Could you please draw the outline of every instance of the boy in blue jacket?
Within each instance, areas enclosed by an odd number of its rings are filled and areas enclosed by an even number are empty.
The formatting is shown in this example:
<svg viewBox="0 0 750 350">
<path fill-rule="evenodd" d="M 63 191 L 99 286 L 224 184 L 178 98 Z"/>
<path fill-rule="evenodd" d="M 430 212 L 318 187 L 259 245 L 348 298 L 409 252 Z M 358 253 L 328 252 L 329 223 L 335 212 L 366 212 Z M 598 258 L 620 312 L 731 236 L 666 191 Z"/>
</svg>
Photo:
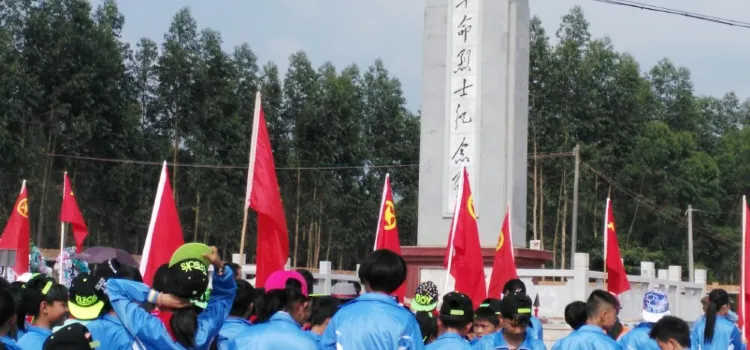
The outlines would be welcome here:
<svg viewBox="0 0 750 350">
<path fill-rule="evenodd" d="M 587 320 L 586 324 L 558 341 L 553 345 L 552 350 L 621 350 L 622 348 L 617 342 L 607 335 L 606 331 L 613 327 L 616 321 L 616 316 L 619 303 L 616 297 L 604 290 L 594 290 L 590 295 L 586 303 Z"/>
<path fill-rule="evenodd" d="M 428 350 L 470 350 L 471 346 L 465 337 L 472 327 L 473 315 L 473 307 L 471 299 L 464 294 L 456 292 L 452 292 L 445 295 L 441 306 L 438 321 L 439 336 L 435 341 L 425 347 Z"/>
<path fill-rule="evenodd" d="M 474 345 L 474 349 L 480 350 L 511 349 L 547 350 L 542 340 L 537 339 L 526 331 L 531 326 L 531 319 L 532 301 L 527 295 L 519 293 L 517 294 L 510 294 L 504 297 L 501 303 L 502 331 L 483 337 L 478 343 Z"/>
<path fill-rule="evenodd" d="M 383 249 L 370 252 L 362 262 L 358 271 L 359 277 L 367 292 L 341 307 L 331 320 L 322 337 L 320 345 L 322 349 L 355 350 L 355 349 L 386 350 L 400 349 L 407 350 L 423 350 L 424 346 L 419 326 L 414 315 L 408 310 L 402 307 L 389 295 L 397 290 L 406 279 L 406 264 L 402 257 L 390 250 Z"/>
</svg>

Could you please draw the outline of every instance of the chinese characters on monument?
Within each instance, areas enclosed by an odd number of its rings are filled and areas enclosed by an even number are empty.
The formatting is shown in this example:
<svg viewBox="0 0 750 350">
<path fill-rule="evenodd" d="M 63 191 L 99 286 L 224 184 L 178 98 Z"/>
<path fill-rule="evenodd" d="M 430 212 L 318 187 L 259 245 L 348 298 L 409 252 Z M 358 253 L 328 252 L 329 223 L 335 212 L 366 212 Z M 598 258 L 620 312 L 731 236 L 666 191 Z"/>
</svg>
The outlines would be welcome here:
<svg viewBox="0 0 750 350">
<path fill-rule="evenodd" d="M 478 132 L 477 127 L 478 119 L 476 114 L 478 89 L 477 80 L 479 58 L 477 45 L 479 33 L 479 0 L 448 0 L 449 11 L 451 15 L 452 23 L 449 33 L 449 56 L 450 104 L 448 119 L 448 129 L 449 148 L 446 152 L 446 160 L 447 172 L 446 185 L 449 189 L 445 202 L 444 211 L 446 215 L 452 215 L 454 208 L 462 166 L 466 165 L 473 188 L 477 188 L 478 174 L 477 160 L 478 156 Z"/>
</svg>

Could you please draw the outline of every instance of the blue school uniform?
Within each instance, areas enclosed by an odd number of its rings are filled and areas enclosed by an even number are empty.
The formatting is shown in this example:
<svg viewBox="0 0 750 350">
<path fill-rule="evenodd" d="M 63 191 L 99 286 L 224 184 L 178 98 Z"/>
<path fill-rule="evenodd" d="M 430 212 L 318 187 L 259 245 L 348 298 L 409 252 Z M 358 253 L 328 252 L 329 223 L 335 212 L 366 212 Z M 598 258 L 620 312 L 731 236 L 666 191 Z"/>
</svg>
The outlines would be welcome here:
<svg viewBox="0 0 750 350">
<path fill-rule="evenodd" d="M 116 350 L 127 350 L 132 349 L 135 339 L 124 327 L 122 323 L 116 315 L 108 314 L 104 314 L 97 319 L 90 322 L 86 325 L 90 332 L 94 340 L 100 343 L 99 349 Z"/>
<path fill-rule="evenodd" d="M 52 334 L 51 330 L 34 326 L 30 326 L 26 328 L 26 332 L 22 338 L 18 342 L 18 346 L 25 350 L 42 350 L 44 341 L 46 340 L 48 336 Z"/>
</svg>

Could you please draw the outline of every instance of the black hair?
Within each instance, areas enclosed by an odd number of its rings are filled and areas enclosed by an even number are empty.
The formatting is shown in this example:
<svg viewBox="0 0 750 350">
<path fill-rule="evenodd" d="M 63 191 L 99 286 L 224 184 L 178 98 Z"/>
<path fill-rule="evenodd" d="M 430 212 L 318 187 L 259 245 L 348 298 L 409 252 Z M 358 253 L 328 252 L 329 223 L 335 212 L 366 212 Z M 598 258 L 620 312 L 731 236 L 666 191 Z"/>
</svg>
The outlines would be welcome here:
<svg viewBox="0 0 750 350">
<path fill-rule="evenodd" d="M 575 301 L 568 304 L 565 308 L 564 313 L 566 322 L 573 330 L 577 330 L 585 324 L 587 320 L 587 312 L 586 308 L 587 304 L 582 301 Z"/>
<path fill-rule="evenodd" d="M 165 291 L 169 290 L 169 264 L 164 264 L 159 266 L 155 272 L 153 278 L 152 286 L 154 290 L 161 292 L 165 292 Z"/>
<path fill-rule="evenodd" d="M 474 312 L 474 320 L 483 321 L 488 321 L 496 327 L 500 325 L 500 320 L 496 312 L 489 307 L 479 307 Z"/>
<path fill-rule="evenodd" d="M 616 297 L 608 292 L 603 290 L 597 289 L 592 292 L 586 302 L 586 312 L 587 318 L 592 318 L 596 316 L 600 313 L 601 309 L 604 305 L 610 305 L 617 310 L 619 307 L 619 303 Z"/>
<path fill-rule="evenodd" d="M 708 300 L 708 304 L 705 318 L 704 339 L 704 343 L 711 344 L 713 339 L 718 311 L 725 305 L 729 305 L 730 301 L 728 293 L 722 289 L 714 289 L 709 293 Z"/>
<path fill-rule="evenodd" d="M 406 278 L 407 268 L 405 261 L 401 256 L 387 249 L 381 249 L 368 253 L 361 263 L 358 273 L 360 279 L 363 283 L 368 284 L 373 291 L 382 292 L 390 294 L 396 290 L 402 285 Z"/>
<path fill-rule="evenodd" d="M 169 322 L 176 341 L 187 348 L 191 348 L 195 347 L 195 337 L 198 327 L 198 316 L 202 310 L 202 309 L 194 305 L 180 309 L 173 310 L 172 315 Z"/>
<path fill-rule="evenodd" d="M 18 330 L 25 332 L 26 330 L 26 313 L 22 298 L 23 294 L 23 290 L 24 282 L 16 281 L 11 283 L 9 290 L 13 298 L 14 302 L 16 306 L 16 326 L 12 333 L 14 339 Z"/>
<path fill-rule="evenodd" d="M 687 323 L 682 319 L 672 316 L 664 316 L 654 325 L 649 334 L 649 337 L 660 342 L 666 342 L 671 339 L 676 341 L 682 348 L 690 348 L 690 333 L 691 331 Z"/>
<path fill-rule="evenodd" d="M 23 289 L 22 298 L 26 314 L 31 316 L 38 317 L 41 310 L 41 303 L 44 302 L 50 305 L 57 301 L 64 302 L 68 302 L 68 293 L 66 287 L 58 283 L 52 278 L 45 275 L 39 275 L 28 281 Z"/>
<path fill-rule="evenodd" d="M 245 318 L 249 318 L 249 312 L 253 303 L 254 293 L 254 289 L 250 283 L 244 280 L 237 280 L 236 283 L 237 287 L 235 297 L 229 315 L 236 317 Z"/>
<path fill-rule="evenodd" d="M 16 308 L 17 306 L 9 289 L 4 288 L 0 288 L 0 327 L 6 325 L 16 314 Z"/>
<path fill-rule="evenodd" d="M 525 294 L 526 292 L 526 287 L 524 283 L 524 282 L 519 279 L 515 278 L 517 279 L 512 279 L 506 282 L 503 288 L 503 294 L 510 294 L 521 293 Z"/>
<path fill-rule="evenodd" d="M 309 270 L 303 269 L 298 269 L 295 271 L 302 275 L 302 276 L 306 283 L 307 287 L 308 294 L 313 294 L 315 279 L 313 275 Z"/>
<path fill-rule="evenodd" d="M 114 272 L 107 277 L 95 274 L 95 276 L 104 278 L 106 280 L 113 278 L 134 281 L 142 283 L 143 282 L 142 275 L 137 267 L 125 264 L 120 264 L 115 258 L 110 260 L 111 266 L 114 270 L 108 268 L 107 270 Z M 106 293 L 101 293 L 104 305 L 100 313 L 101 316 L 108 313 L 113 310 L 112 306 Z M 105 263 L 106 266 L 109 263 Z"/>
<path fill-rule="evenodd" d="M 256 316 L 258 316 L 258 311 L 261 307 L 263 303 L 263 299 L 265 295 L 265 288 L 261 287 L 262 288 L 255 288 L 253 294 L 252 300 L 253 305 L 253 309 L 251 311 L 251 315 Z"/>
<path fill-rule="evenodd" d="M 231 269 L 235 278 L 239 275 L 242 277 L 242 270 L 240 265 L 236 263 L 232 262 L 227 262 L 226 261 L 225 266 L 229 266 Z"/>
<path fill-rule="evenodd" d="M 12 284 L 5 279 L 4 278 L 0 278 L 0 289 L 4 289 L 9 290 L 11 285 Z"/>
<path fill-rule="evenodd" d="M 431 312 L 425 311 L 418 311 L 415 315 L 417 321 L 419 325 L 421 333 L 423 337 L 423 342 L 426 344 L 428 340 L 437 337 L 438 328 L 436 319 Z"/>
<path fill-rule="evenodd" d="M 301 282 L 292 278 L 286 280 L 285 289 L 268 291 L 263 297 L 261 304 L 258 308 L 258 323 L 268 321 L 277 311 L 290 311 L 296 304 L 307 301 L 309 299 L 303 294 Z"/>
<path fill-rule="evenodd" d="M 322 296 L 313 298 L 312 307 L 312 311 L 310 319 L 310 324 L 313 326 L 319 326 L 324 324 L 326 320 L 331 319 L 342 303 L 339 299 L 331 296 Z"/>
<path fill-rule="evenodd" d="M 359 294 L 360 296 L 362 287 L 360 283 L 356 282 L 352 282 L 352 283 L 354 286 L 355 290 L 358 296 Z"/>
</svg>

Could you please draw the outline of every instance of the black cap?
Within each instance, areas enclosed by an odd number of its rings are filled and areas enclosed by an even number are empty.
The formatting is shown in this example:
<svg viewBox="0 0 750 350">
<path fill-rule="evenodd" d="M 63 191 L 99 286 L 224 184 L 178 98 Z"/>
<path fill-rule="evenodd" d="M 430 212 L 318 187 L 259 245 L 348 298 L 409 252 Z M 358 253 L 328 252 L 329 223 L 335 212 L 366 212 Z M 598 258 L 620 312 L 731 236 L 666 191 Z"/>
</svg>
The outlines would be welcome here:
<svg viewBox="0 0 750 350">
<path fill-rule="evenodd" d="M 519 317 L 528 316 L 530 318 L 532 311 L 532 301 L 527 295 L 523 294 L 511 294 L 503 298 L 501 305 L 500 312 L 503 318 L 509 319 L 513 319 Z"/>
<path fill-rule="evenodd" d="M 192 258 L 180 261 L 169 267 L 168 283 L 166 292 L 182 298 L 191 299 L 195 299 L 199 298 L 206 292 L 208 285 L 208 268 L 201 260 Z"/>
<path fill-rule="evenodd" d="M 106 287 L 104 278 L 91 275 L 87 273 L 81 273 L 72 280 L 69 290 L 69 310 L 71 315 L 77 319 L 84 320 L 89 320 L 96 319 L 104 306 L 104 302 L 107 298 L 106 293 Z"/>
<path fill-rule="evenodd" d="M 450 292 L 443 296 L 443 300 L 440 309 L 440 316 L 454 316 L 457 318 L 463 318 L 470 320 L 474 318 L 472 300 L 465 294 L 457 292 Z"/>
<path fill-rule="evenodd" d="M 501 313 L 501 307 L 502 303 L 501 300 L 492 298 L 488 298 L 488 299 L 483 300 L 478 309 L 488 309 L 492 311 L 492 313 L 497 314 Z"/>
<path fill-rule="evenodd" d="M 94 340 L 89 331 L 85 326 L 79 323 L 73 323 L 58 330 L 47 338 L 43 345 L 43 350 L 88 350 L 99 347 L 99 343 Z"/>
</svg>

